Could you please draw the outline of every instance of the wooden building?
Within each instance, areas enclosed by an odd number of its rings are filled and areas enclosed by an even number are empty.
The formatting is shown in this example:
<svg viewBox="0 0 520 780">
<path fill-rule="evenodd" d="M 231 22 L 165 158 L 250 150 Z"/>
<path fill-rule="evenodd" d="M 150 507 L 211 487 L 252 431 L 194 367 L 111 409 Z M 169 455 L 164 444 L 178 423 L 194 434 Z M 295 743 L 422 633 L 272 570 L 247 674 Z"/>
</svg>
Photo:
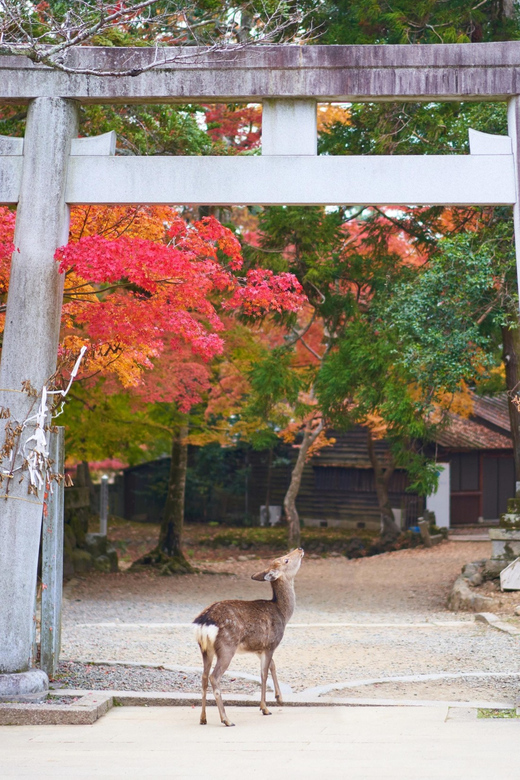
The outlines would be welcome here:
<svg viewBox="0 0 520 780">
<path fill-rule="evenodd" d="M 496 521 L 506 507 L 507 498 L 515 495 L 514 463 L 506 395 L 492 397 L 473 397 L 473 413 L 469 419 L 450 414 L 448 424 L 440 433 L 436 443 L 431 445 L 433 454 L 440 463 L 450 462 L 450 497 L 452 526 Z M 366 432 L 361 426 L 345 432 L 329 431 L 336 443 L 323 449 L 305 465 L 297 506 L 303 524 L 316 526 L 379 529 L 380 521 L 373 471 L 368 455 Z M 272 455 L 245 449 L 227 452 L 228 472 L 242 472 L 245 476 L 233 490 L 219 480 L 203 492 L 197 480 L 188 478 L 186 508 L 187 521 L 225 521 L 258 523 L 261 505 L 281 506 L 289 484 L 291 469 L 297 454 L 296 448 L 281 444 Z M 124 473 L 125 518 L 159 523 L 166 496 L 169 457 L 126 469 Z M 425 510 L 425 498 L 407 491 L 408 481 L 406 472 L 397 470 L 390 480 L 390 499 L 402 528 L 414 525 Z M 194 474 L 197 458 L 196 448 L 190 447 L 189 463 Z M 382 455 L 387 448 L 385 441 L 377 441 L 376 448 Z"/>
<path fill-rule="evenodd" d="M 473 396 L 473 413 L 468 419 L 450 413 L 448 423 L 432 446 L 432 453 L 440 464 L 450 462 L 450 525 L 457 526 L 497 521 L 506 508 L 507 499 L 515 495 L 515 475 L 507 396 L 503 394 L 493 397 Z M 365 429 L 358 427 L 343 433 L 329 432 L 337 443 L 323 450 L 306 464 L 297 503 L 298 512 L 303 522 L 309 525 L 335 526 L 355 528 L 378 528 L 380 521 L 373 472 L 368 456 Z M 406 490 L 408 483 L 406 472 L 395 471 L 390 483 L 390 499 L 402 528 L 413 526 L 425 510 L 425 499 Z M 257 454 L 251 458 L 251 507 L 259 514 L 261 505 L 266 503 L 268 477 L 267 454 Z M 290 466 L 288 460 L 286 465 L 271 470 L 269 504 L 281 504 L 289 482 Z M 383 442 L 377 442 L 378 451 L 383 452 L 387 445 Z"/>
<path fill-rule="evenodd" d="M 301 521 L 306 525 L 328 527 L 340 527 L 379 530 L 380 518 L 375 487 L 374 475 L 368 455 L 366 430 L 360 426 L 345 432 L 329 431 L 328 436 L 335 439 L 335 444 L 323 449 L 309 460 L 304 469 L 299 494 L 296 502 Z M 268 491 L 270 505 L 281 505 L 289 483 L 291 466 L 296 456 L 296 450 L 287 448 L 284 457 L 274 457 L 269 477 L 268 457 L 266 453 L 251 453 L 250 502 L 252 511 L 260 515 L 260 505 L 265 505 Z M 404 526 L 413 525 L 424 510 L 424 498 L 407 492 L 408 480 L 406 472 L 395 470 L 390 482 L 390 494 L 392 506 L 398 510 Z M 388 449 L 385 441 L 378 441 L 375 446 L 380 455 Z"/>
<path fill-rule="evenodd" d="M 438 436 L 437 460 L 450 463 L 450 513 L 452 526 L 465 525 L 498 520 L 500 514 L 506 511 L 507 499 L 515 496 L 515 474 L 507 396 L 503 394 L 493 397 L 473 396 L 473 412 L 469 420 L 451 414 L 449 425 Z"/>
</svg>

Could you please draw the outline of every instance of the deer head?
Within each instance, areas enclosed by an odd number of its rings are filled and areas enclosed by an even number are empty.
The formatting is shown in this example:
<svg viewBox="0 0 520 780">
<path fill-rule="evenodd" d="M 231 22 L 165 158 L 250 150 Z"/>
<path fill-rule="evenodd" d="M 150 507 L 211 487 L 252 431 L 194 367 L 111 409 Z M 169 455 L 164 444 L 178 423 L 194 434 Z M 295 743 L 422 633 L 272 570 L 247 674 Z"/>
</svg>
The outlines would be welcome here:
<svg viewBox="0 0 520 780">
<path fill-rule="evenodd" d="M 263 581 L 267 581 L 272 582 L 282 577 L 289 580 L 294 579 L 300 567 L 304 552 L 300 547 L 283 556 L 273 560 L 267 569 L 252 575 L 252 580 Z"/>
</svg>

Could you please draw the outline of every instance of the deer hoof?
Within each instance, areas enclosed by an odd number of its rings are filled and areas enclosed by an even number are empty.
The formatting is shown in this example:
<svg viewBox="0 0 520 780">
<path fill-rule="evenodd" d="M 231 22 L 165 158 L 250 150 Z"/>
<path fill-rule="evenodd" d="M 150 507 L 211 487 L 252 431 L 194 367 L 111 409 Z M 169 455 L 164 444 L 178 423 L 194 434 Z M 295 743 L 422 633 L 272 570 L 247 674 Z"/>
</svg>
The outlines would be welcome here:
<svg viewBox="0 0 520 780">
<path fill-rule="evenodd" d="M 271 712 L 265 707 L 263 708 L 261 708 L 262 714 L 265 715 L 271 715 Z"/>
<path fill-rule="evenodd" d="M 223 725 L 224 725 L 227 727 L 234 727 L 235 725 L 235 724 L 226 719 L 222 721 Z"/>
<path fill-rule="evenodd" d="M 207 725 L 207 718 L 205 716 L 201 716 L 200 721 L 200 725 Z"/>
</svg>

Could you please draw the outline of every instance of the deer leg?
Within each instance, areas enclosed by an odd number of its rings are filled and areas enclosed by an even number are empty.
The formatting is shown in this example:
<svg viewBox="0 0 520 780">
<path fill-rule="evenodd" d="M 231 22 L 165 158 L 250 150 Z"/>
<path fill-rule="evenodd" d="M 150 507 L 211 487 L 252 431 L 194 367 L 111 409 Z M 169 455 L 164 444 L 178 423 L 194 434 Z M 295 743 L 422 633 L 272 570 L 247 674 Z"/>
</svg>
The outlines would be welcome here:
<svg viewBox="0 0 520 780">
<path fill-rule="evenodd" d="M 213 670 L 210 676 L 210 680 L 213 690 L 219 713 L 222 723 L 227 726 L 235 726 L 229 720 L 226 714 L 220 690 L 220 683 L 222 676 L 227 669 L 235 653 L 235 648 L 230 648 L 224 647 L 217 650 L 217 661 Z"/>
<path fill-rule="evenodd" d="M 200 719 L 200 725 L 207 725 L 206 710 L 206 698 L 208 685 L 209 675 L 214 655 L 206 651 L 202 651 L 203 663 L 202 686 L 202 707 Z"/>
<path fill-rule="evenodd" d="M 275 694 L 276 701 L 278 705 L 282 705 L 283 703 L 282 697 L 278 681 L 274 659 L 272 659 L 270 665 L 270 670 L 274 686 Z"/>
<path fill-rule="evenodd" d="M 260 708 L 263 715 L 270 715 L 271 713 L 268 709 L 266 703 L 266 690 L 268 673 L 272 660 L 272 652 L 265 652 L 260 655 L 261 663 L 261 697 Z"/>
</svg>

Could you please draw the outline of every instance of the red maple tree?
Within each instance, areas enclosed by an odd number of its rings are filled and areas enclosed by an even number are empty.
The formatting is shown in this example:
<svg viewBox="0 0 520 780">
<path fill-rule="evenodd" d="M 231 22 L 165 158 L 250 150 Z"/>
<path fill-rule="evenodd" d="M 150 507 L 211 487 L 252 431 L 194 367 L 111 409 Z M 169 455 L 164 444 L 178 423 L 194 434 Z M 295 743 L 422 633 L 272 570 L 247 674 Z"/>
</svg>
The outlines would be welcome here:
<svg viewBox="0 0 520 780">
<path fill-rule="evenodd" d="M 176 363 L 186 363 L 189 355 L 193 367 L 218 355 L 222 350 L 220 309 L 237 310 L 250 316 L 259 316 L 272 311 L 297 311 L 305 299 L 301 286 L 292 274 L 276 274 L 260 269 L 240 274 L 243 264 L 239 240 L 213 217 L 206 217 L 190 224 L 171 207 L 90 207 L 73 210 L 70 242 L 55 253 L 61 272 L 66 275 L 59 362 L 67 370 L 82 345 L 89 348 L 82 369 L 82 376 L 95 374 L 114 375 L 125 388 L 142 383 L 143 372 L 154 367 L 154 361 L 167 350 L 184 358 Z M 13 248 L 14 214 L 3 206 L 0 210 L 0 295 L 7 292 L 10 254 Z M 183 407 L 189 402 L 184 390 Z M 183 382 L 184 389 L 191 383 Z"/>
</svg>

